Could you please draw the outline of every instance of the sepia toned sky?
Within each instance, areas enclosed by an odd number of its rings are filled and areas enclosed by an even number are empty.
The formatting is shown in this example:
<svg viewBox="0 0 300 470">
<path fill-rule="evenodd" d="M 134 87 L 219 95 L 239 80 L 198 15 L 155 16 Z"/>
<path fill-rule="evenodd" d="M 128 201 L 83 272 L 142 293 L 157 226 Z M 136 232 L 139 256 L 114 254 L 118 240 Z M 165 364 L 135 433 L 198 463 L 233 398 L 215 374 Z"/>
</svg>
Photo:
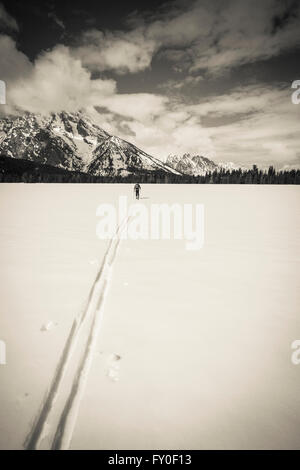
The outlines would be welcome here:
<svg viewBox="0 0 300 470">
<path fill-rule="evenodd" d="M 291 0 L 221 0 L 135 1 L 121 2 L 81 0 L 39 1 L 3 0 L 0 4 L 0 79 L 5 80 L 7 87 L 7 106 L 1 106 L 1 113 L 75 111 L 86 107 L 98 124 L 107 131 L 128 140 L 149 153 L 163 160 L 170 154 L 191 153 L 210 157 L 217 161 L 230 161 L 246 166 L 256 163 L 260 166 L 275 165 L 278 169 L 287 165 L 300 167 L 300 105 L 291 104 L 292 82 L 300 78 L 300 2 Z"/>
</svg>

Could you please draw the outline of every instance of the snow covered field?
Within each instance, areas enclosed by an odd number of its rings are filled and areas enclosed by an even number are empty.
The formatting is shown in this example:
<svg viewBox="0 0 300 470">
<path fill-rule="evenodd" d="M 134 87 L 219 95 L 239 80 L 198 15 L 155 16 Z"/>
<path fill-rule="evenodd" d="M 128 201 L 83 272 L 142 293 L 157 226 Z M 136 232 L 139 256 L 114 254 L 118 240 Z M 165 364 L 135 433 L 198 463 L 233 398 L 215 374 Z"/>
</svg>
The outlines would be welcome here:
<svg viewBox="0 0 300 470">
<path fill-rule="evenodd" d="M 6 365 L 0 365 L 0 449 L 22 448 L 31 431 L 37 428 L 37 418 L 47 414 L 39 440 L 39 448 L 48 448 L 70 438 L 70 449 L 229 449 L 273 449 L 300 448 L 300 367 L 291 362 L 291 343 L 300 337 L 299 293 L 300 215 L 300 188 L 291 186 L 143 185 L 141 204 L 164 203 L 203 203 L 205 208 L 205 244 L 199 251 L 186 251 L 184 240 L 123 240 L 117 250 L 110 250 L 107 265 L 103 261 L 109 242 L 96 237 L 96 208 L 103 202 L 117 204 L 119 196 L 126 195 L 132 200 L 132 185 L 45 185 L 1 184 L 0 189 L 0 339 L 6 343 Z M 67 358 L 66 343 L 75 318 L 85 312 L 90 289 L 101 266 L 105 270 L 94 292 L 107 297 L 100 310 L 103 316 L 98 335 L 91 338 L 90 363 L 82 361 L 85 344 L 93 330 L 93 316 L 75 324 L 72 353 L 64 374 L 58 375 L 59 360 Z M 41 408 L 56 373 L 58 394 L 51 389 L 53 399 L 47 410 Z M 58 432 L 62 412 L 71 411 L 62 435 Z M 79 363 L 84 365 L 78 378 L 80 392 L 72 385 Z"/>
</svg>

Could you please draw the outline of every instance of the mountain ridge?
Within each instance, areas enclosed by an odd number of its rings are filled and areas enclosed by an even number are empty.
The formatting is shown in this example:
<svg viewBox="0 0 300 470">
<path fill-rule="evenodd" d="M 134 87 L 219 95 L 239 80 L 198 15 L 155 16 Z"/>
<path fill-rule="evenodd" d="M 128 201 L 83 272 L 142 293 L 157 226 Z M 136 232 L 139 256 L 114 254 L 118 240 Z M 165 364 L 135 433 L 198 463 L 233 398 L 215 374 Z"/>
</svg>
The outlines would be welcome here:
<svg viewBox="0 0 300 470">
<path fill-rule="evenodd" d="M 222 169 L 231 171 L 239 169 L 235 164 L 231 162 L 221 163 L 216 163 L 212 160 L 206 157 L 199 155 L 191 155 L 188 153 L 186 153 L 181 156 L 175 155 L 169 155 L 166 161 L 166 163 L 174 169 L 184 174 L 192 176 L 203 176 L 209 172 L 217 171 L 221 171 Z"/>
<path fill-rule="evenodd" d="M 225 170 L 231 171 L 239 168 L 231 162 L 223 163 L 216 163 L 212 160 L 201 155 L 191 155 L 187 152 L 181 156 L 175 155 L 169 155 L 165 163 L 143 151 L 133 144 L 117 136 L 110 134 L 93 122 L 91 116 L 83 110 L 71 113 L 63 111 L 45 116 L 28 112 L 21 115 L 1 117 L 0 122 L 0 152 L 8 157 L 27 160 L 60 168 L 70 171 L 84 172 L 96 176 L 123 177 L 144 172 L 159 172 L 176 175 L 203 176 L 209 172 Z"/>
<path fill-rule="evenodd" d="M 178 171 L 140 149 L 134 145 L 116 136 L 111 135 L 95 124 L 89 116 L 81 111 L 73 113 L 61 112 L 45 116 L 28 113 L 21 116 L 5 116 L 0 121 L 0 152 L 12 158 L 25 159 L 43 164 L 47 164 L 71 171 L 80 171 L 87 172 L 95 176 L 125 176 L 142 172 L 155 172 L 159 171 L 169 174 L 181 175 Z"/>
</svg>

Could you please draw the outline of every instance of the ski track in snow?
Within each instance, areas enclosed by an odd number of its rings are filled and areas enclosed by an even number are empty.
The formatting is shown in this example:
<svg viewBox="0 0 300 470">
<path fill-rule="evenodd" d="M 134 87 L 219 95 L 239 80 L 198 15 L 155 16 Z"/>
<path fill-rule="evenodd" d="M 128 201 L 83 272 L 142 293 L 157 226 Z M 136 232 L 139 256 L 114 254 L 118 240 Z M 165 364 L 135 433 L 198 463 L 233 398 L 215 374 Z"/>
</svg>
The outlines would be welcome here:
<svg viewBox="0 0 300 470">
<path fill-rule="evenodd" d="M 108 288 L 113 266 L 121 239 L 121 234 L 130 219 L 126 218 L 118 227 L 115 235 L 110 240 L 101 265 L 90 291 L 84 308 L 80 314 L 75 318 L 52 380 L 51 384 L 42 403 L 39 413 L 24 443 L 24 448 L 28 450 L 38 450 L 44 438 L 52 432 L 54 436 L 51 447 L 53 449 L 68 449 L 77 420 L 81 399 L 83 395 L 101 324 L 104 303 Z M 67 367 L 75 351 L 79 340 L 84 341 L 84 337 L 80 338 L 82 326 L 91 318 L 91 325 L 88 331 L 88 337 L 82 357 L 78 362 L 69 393 L 63 405 L 63 410 L 60 416 L 58 424 L 55 428 L 51 429 L 52 416 L 56 415 L 59 404 L 55 405 L 62 389 Z"/>
</svg>

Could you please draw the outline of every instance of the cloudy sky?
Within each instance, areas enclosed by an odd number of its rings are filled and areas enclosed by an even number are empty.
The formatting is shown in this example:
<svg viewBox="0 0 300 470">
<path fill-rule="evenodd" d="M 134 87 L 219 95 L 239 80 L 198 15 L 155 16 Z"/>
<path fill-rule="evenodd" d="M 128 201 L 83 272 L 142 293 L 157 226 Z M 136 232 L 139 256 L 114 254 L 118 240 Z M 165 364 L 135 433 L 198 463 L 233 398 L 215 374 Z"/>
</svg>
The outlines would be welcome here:
<svg viewBox="0 0 300 470">
<path fill-rule="evenodd" d="M 291 104 L 292 82 L 300 78 L 300 0 L 218 0 L 128 1 L 119 3 L 103 0 L 53 0 L 43 1 L 3 0 L 0 4 L 0 79 L 5 80 L 7 87 L 7 106 L 1 105 L 1 113 L 76 111 L 85 107 L 105 130 L 128 140 L 149 153 L 163 160 L 170 154 L 190 153 L 209 156 L 216 161 L 230 161 L 246 166 L 256 163 L 260 166 L 273 164 L 278 168 L 288 165 L 300 167 L 300 105 Z"/>
</svg>

